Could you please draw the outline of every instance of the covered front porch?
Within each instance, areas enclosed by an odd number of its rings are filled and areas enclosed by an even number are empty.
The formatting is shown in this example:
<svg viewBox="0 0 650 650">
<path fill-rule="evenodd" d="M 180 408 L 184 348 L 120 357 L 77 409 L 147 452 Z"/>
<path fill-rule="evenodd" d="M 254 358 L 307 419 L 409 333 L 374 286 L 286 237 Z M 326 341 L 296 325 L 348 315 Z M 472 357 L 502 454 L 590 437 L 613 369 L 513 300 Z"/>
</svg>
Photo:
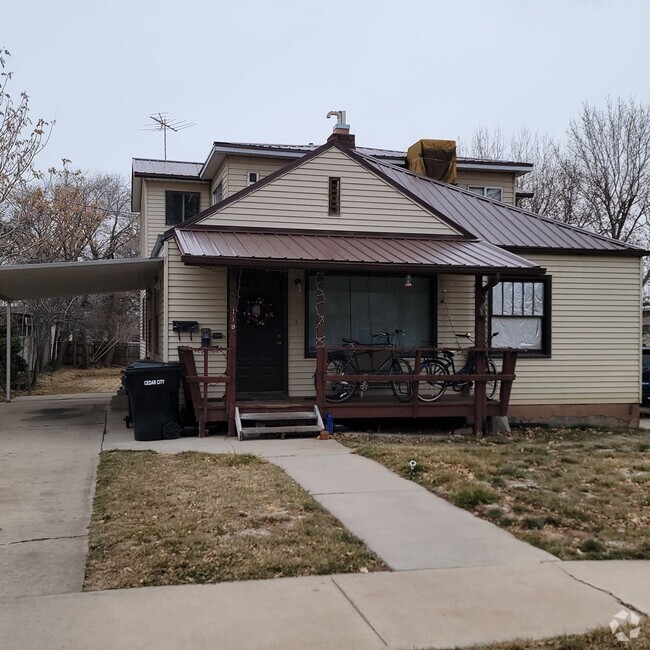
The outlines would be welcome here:
<svg viewBox="0 0 650 650">
<path fill-rule="evenodd" d="M 276 420 L 288 420 L 291 412 L 309 413 L 314 408 L 319 426 L 329 412 L 336 419 L 466 417 L 472 421 L 476 434 L 483 434 L 487 417 L 506 415 L 515 374 L 516 350 L 498 350 L 497 375 L 489 372 L 488 294 L 504 277 L 538 278 L 545 270 L 522 258 L 482 242 L 460 238 L 406 237 L 375 235 L 236 231 L 229 229 L 176 230 L 175 239 L 184 266 L 227 269 L 225 283 L 227 312 L 225 340 L 206 346 L 180 345 L 179 357 L 187 367 L 187 399 L 191 401 L 199 424 L 199 434 L 204 436 L 209 422 L 228 422 L 229 434 L 241 433 L 240 417 L 251 411 L 273 413 Z M 446 298 L 439 278 L 455 276 L 472 286 L 473 300 L 462 308 L 466 316 L 471 312 L 472 347 L 440 344 L 438 334 L 439 306 Z M 332 359 L 357 355 L 391 355 L 406 361 L 398 380 L 406 392 L 400 397 L 390 390 L 390 371 L 356 365 L 356 374 L 345 373 L 345 385 L 354 393 L 344 400 L 332 399 L 331 386 L 342 378 L 332 367 Z M 425 364 L 449 351 L 465 355 L 470 350 L 474 364 L 460 371 L 461 362 L 444 376 L 445 385 L 462 388 L 447 391 L 439 399 L 425 400 L 419 392 L 427 384 Z M 393 322 L 412 336 L 386 344 L 371 338 L 373 325 L 354 326 L 355 313 L 365 315 L 381 290 L 387 294 L 371 318 L 379 327 Z M 372 296 L 359 291 L 342 292 L 341 286 L 365 284 L 378 288 Z M 355 344 L 344 342 L 348 318 Z M 496 382 L 497 392 L 488 400 L 487 382 Z M 419 311 L 413 306 L 426 295 L 428 302 Z M 420 286 L 420 290 L 410 294 L 413 286 Z"/>
</svg>

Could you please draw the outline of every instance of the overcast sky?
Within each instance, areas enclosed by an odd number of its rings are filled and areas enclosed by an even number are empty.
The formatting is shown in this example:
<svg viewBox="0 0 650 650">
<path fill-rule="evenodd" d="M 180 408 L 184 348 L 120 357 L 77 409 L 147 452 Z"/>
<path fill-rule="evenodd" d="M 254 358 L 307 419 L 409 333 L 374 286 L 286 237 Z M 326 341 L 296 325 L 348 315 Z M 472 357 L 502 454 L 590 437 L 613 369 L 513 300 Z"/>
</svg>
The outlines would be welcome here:
<svg viewBox="0 0 650 650">
<path fill-rule="evenodd" d="M 11 51 L 12 89 L 29 91 L 33 116 L 57 119 L 50 142 L 38 161 L 41 168 L 59 164 L 62 157 L 71 159 L 75 167 L 130 174 L 131 157 L 163 158 L 162 134 L 140 131 L 152 112 L 167 111 L 170 117 L 198 124 L 168 137 L 168 159 L 204 161 L 213 140 L 284 143 L 324 143 L 334 124 L 324 118 L 329 109 L 345 109 L 359 145 L 404 149 L 422 137 L 465 139 L 480 124 L 513 132 L 523 126 L 560 136 L 584 100 L 601 105 L 608 95 L 650 100 L 650 46 L 647 31 L 650 20 L 650 3 L 646 0 L 445 0 L 350 0 L 343 2 L 267 0 L 190 2 L 105 0 L 5 2 L 1 12 L 0 44 Z"/>
</svg>

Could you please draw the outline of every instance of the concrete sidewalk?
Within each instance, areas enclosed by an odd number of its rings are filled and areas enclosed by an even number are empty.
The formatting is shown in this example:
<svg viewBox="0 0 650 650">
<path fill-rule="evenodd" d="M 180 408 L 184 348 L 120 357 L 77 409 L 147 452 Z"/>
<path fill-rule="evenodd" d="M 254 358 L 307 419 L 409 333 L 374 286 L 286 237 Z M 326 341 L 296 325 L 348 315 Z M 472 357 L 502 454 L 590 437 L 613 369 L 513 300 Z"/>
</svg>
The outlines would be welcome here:
<svg viewBox="0 0 650 650">
<path fill-rule="evenodd" d="M 582 632 L 606 625 L 621 608 L 619 599 L 580 582 L 563 571 L 559 563 L 510 566 L 293 578 L 196 586 L 161 587 L 25 598 L 0 603 L 0 648 L 111 650 L 115 648 L 172 650 L 183 649 L 228 648 L 264 650 L 329 650 L 336 648 L 355 650 L 464 647 L 475 644 L 526 638 L 539 638 Z M 628 576 L 644 588 L 646 599 L 650 594 L 650 568 L 647 563 L 629 562 Z"/>
<path fill-rule="evenodd" d="M 105 425 L 106 396 L 90 395 L 78 396 L 16 398 L 11 404 L 0 404 L 0 597 L 51 594 L 80 591 L 83 583 L 87 545 L 87 528 L 90 518 L 96 467 Z"/>
<path fill-rule="evenodd" d="M 524 562 L 557 561 L 554 556 L 518 540 L 507 532 L 488 522 L 484 521 L 436 496 L 414 482 L 400 477 L 375 461 L 358 456 L 334 440 L 324 441 L 311 439 L 261 440 L 240 441 L 222 436 L 203 438 L 185 438 L 169 441 L 137 442 L 115 414 L 110 413 L 103 449 L 152 449 L 167 453 L 192 450 L 214 453 L 250 453 L 260 455 L 283 468 L 288 474 L 375 552 L 394 570 L 409 570 L 514 564 Z"/>
</svg>

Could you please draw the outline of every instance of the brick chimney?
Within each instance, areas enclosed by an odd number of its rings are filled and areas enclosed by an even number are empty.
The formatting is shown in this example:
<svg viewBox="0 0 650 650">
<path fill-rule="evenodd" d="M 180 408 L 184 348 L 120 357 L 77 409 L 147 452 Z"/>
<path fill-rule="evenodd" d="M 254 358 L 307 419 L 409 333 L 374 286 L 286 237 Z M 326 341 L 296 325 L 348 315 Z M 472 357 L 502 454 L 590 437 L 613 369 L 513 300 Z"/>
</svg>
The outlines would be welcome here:
<svg viewBox="0 0 650 650">
<path fill-rule="evenodd" d="M 339 111 L 329 111 L 326 118 L 337 117 L 337 122 L 327 141 L 337 140 L 342 143 L 351 148 L 355 148 L 355 135 L 350 133 L 350 126 L 346 122 L 346 111 L 341 110 Z"/>
</svg>

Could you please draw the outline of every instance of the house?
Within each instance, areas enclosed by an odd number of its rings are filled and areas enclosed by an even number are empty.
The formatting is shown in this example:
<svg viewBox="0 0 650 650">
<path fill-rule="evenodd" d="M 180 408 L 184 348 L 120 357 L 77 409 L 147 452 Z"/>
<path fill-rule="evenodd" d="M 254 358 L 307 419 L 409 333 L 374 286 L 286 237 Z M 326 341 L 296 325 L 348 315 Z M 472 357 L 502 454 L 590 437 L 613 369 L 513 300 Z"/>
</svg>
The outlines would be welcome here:
<svg viewBox="0 0 650 650">
<path fill-rule="evenodd" d="M 154 288 L 143 294 L 142 355 L 162 360 L 178 360 L 179 346 L 199 346 L 201 333 L 214 349 L 202 374 L 220 382 L 210 387 L 209 419 L 232 421 L 247 404 L 314 403 L 338 417 L 434 417 L 438 415 L 472 415 L 479 431 L 486 416 L 508 414 L 511 419 L 531 422 L 636 424 L 640 397 L 641 287 L 643 250 L 517 208 L 516 178 L 532 170 L 531 164 L 458 158 L 449 141 L 422 141 L 405 152 L 358 147 L 342 117 L 325 145 L 290 146 L 215 142 L 204 163 L 133 159 L 132 209 L 141 213 L 141 254 L 164 260 Z M 326 384 L 333 379 L 327 363 L 346 337 L 368 343 L 375 332 L 405 330 L 398 342 L 415 376 L 432 348 L 476 348 L 476 396 L 459 395 L 428 405 L 417 399 L 392 400 L 386 385 L 367 375 L 349 380 L 367 388 L 343 405 L 326 402 Z M 486 346 L 494 346 L 502 389 L 497 400 L 485 398 Z M 475 333 L 475 344 L 463 335 Z"/>
</svg>

